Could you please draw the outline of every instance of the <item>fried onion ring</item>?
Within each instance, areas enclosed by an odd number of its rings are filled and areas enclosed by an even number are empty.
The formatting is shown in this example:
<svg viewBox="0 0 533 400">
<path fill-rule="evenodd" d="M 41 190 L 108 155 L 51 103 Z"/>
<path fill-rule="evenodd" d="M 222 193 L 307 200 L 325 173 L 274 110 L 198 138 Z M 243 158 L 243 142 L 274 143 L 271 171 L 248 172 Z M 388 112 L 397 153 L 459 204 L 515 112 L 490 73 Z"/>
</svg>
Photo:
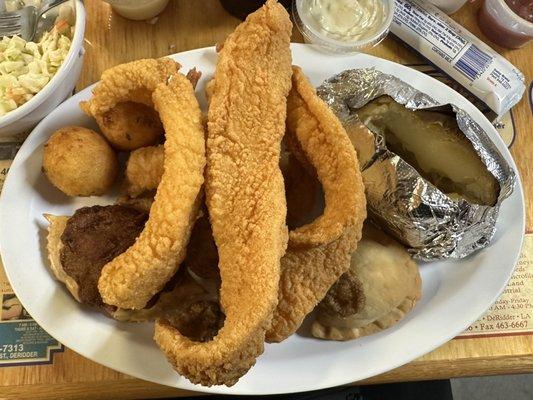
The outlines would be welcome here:
<svg viewBox="0 0 533 400">
<path fill-rule="evenodd" d="M 200 109 L 190 81 L 177 71 L 177 64 L 168 59 L 137 61 L 112 68 L 102 75 L 102 81 L 93 91 L 94 97 L 83 106 L 93 114 L 105 112 L 120 102 L 130 100 L 138 93 L 152 91 L 152 102 L 162 121 L 166 134 L 164 149 L 164 172 L 144 229 L 131 247 L 103 267 L 98 286 L 104 302 L 121 308 L 140 309 L 156 294 L 175 273 L 185 254 L 185 249 L 199 208 L 205 161 L 205 141 Z"/>
<path fill-rule="evenodd" d="M 226 318 L 223 326 L 213 340 L 205 343 L 194 342 L 186 338 L 165 320 L 156 321 L 155 339 L 177 371 L 193 382 L 209 386 L 221 384 L 232 385 L 249 370 L 264 349 L 265 332 L 269 325 L 277 302 L 280 271 L 280 259 L 285 250 L 287 235 L 285 224 L 286 210 L 282 176 L 279 168 L 280 144 L 285 130 L 286 98 L 290 88 L 291 64 L 290 46 L 291 22 L 286 10 L 275 1 L 268 0 L 265 5 L 246 19 L 226 41 L 220 54 L 215 74 L 215 81 L 208 116 L 206 195 L 215 241 L 218 248 L 221 279 L 221 305 Z"/>
<path fill-rule="evenodd" d="M 293 84 L 287 103 L 287 134 L 291 139 L 288 144 L 297 143 L 305 157 L 323 187 L 325 199 L 325 212 L 312 222 L 290 232 L 287 252 L 282 259 L 282 273 L 280 281 L 278 305 L 270 328 L 267 333 L 267 341 L 272 342 L 282 341 L 296 331 L 304 319 L 324 297 L 329 289 L 350 266 L 350 254 L 355 250 L 362 233 L 362 226 L 366 216 L 366 202 L 363 184 L 355 151 L 342 125 L 329 108 L 316 94 L 315 90 L 298 67 L 293 67 Z"/>
</svg>

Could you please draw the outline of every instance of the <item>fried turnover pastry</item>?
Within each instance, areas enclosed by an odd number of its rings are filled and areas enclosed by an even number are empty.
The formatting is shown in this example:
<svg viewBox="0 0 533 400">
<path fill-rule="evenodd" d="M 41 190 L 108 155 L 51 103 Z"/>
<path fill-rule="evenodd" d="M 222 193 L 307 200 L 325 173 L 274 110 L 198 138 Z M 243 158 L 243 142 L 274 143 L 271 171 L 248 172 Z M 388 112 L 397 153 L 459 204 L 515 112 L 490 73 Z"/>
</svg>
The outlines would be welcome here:
<svg viewBox="0 0 533 400">
<path fill-rule="evenodd" d="M 337 340 L 348 340 L 372 334 L 392 326 L 401 319 L 414 307 L 421 295 L 421 280 L 417 264 L 411 258 L 404 248 L 381 231 L 369 225 L 365 225 L 363 236 L 356 251 L 352 255 L 350 268 L 333 286 L 317 308 L 316 318 L 312 325 L 311 332 L 316 338 Z"/>
<path fill-rule="evenodd" d="M 219 278 L 213 273 L 207 277 L 198 278 L 185 263 L 158 294 L 151 299 L 145 308 L 136 310 L 121 309 L 103 304 L 98 293 L 97 284 L 99 274 L 106 258 L 113 258 L 116 253 L 122 252 L 135 240 L 135 236 L 142 227 L 146 218 L 143 211 L 139 212 L 127 206 L 113 205 L 80 208 L 73 216 L 56 216 L 45 213 L 45 217 L 49 223 L 47 241 L 47 250 L 51 271 L 56 279 L 64 283 L 71 294 L 78 302 L 94 307 L 112 318 L 127 322 L 137 322 L 153 320 L 158 317 L 170 318 L 173 323 L 184 329 L 185 334 L 191 334 L 193 338 L 208 336 L 213 330 L 218 328 L 223 316 L 218 309 L 218 298 Z M 209 240 L 204 241 L 210 230 L 209 225 L 204 223 L 205 217 L 197 219 L 191 239 L 187 248 L 187 252 L 200 252 L 207 246 L 211 246 Z M 216 270 L 217 265 L 212 263 L 212 259 L 205 257 L 196 261 L 196 270 Z M 188 326 L 194 322 L 201 322 L 197 327 Z M 206 321 L 199 321 L 204 314 Z M 194 318 L 188 315 L 194 312 Z"/>
<path fill-rule="evenodd" d="M 151 93 L 151 99 L 142 101 L 152 103 L 159 115 L 166 133 L 166 140 L 164 144 L 164 171 L 145 227 L 132 246 L 103 267 L 98 286 L 103 300 L 106 304 L 128 309 L 141 309 L 165 284 L 175 273 L 185 254 L 185 249 L 199 208 L 205 161 L 205 141 L 200 109 L 191 82 L 176 70 L 179 65 L 168 59 L 137 61 L 112 68 L 104 73 L 101 81 L 93 91 L 93 98 L 82 106 L 93 115 L 105 112 L 120 102 L 131 100 L 143 93 Z"/>
<path fill-rule="evenodd" d="M 349 267 L 350 253 L 354 251 L 361 236 L 362 225 L 366 217 L 366 203 L 363 184 L 355 151 L 342 125 L 330 109 L 316 94 L 315 90 L 298 67 L 293 67 L 293 85 L 287 102 L 287 134 L 292 151 L 296 146 L 295 153 L 316 171 L 316 176 L 322 185 L 325 199 L 324 213 L 312 222 L 290 232 L 287 252 L 282 259 L 282 272 L 279 289 L 279 302 L 273 318 L 272 324 L 267 333 L 267 341 L 274 342 L 282 341 L 296 331 L 304 319 L 324 297 L 331 286 Z"/>
<path fill-rule="evenodd" d="M 264 349 L 265 332 L 269 325 L 277 300 L 281 257 L 285 251 L 287 236 L 285 224 L 286 210 L 282 176 L 279 168 L 280 144 L 285 130 L 286 98 L 290 88 L 291 67 L 290 40 L 292 25 L 285 9 L 274 0 L 268 0 L 264 6 L 251 15 L 228 37 L 219 56 L 208 116 L 207 169 L 205 189 L 208 209 L 218 250 L 221 281 L 221 306 L 226 317 L 224 325 L 212 340 L 204 343 L 194 342 L 184 337 L 164 319 L 156 322 L 155 339 L 177 371 L 193 382 L 209 386 L 220 384 L 232 385 L 247 372 Z"/>
</svg>

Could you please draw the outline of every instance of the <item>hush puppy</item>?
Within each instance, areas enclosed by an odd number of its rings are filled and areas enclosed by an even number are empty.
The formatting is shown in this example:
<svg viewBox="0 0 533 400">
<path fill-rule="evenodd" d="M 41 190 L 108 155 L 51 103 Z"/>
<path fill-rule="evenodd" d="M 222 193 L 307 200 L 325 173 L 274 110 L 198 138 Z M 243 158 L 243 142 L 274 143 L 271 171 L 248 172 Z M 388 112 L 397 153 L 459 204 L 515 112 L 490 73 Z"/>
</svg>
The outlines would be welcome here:
<svg viewBox="0 0 533 400">
<path fill-rule="evenodd" d="M 69 196 L 85 196 L 102 195 L 111 187 L 118 173 L 118 162 L 116 154 L 104 138 L 97 133 L 89 129 L 75 126 L 69 126 L 60 129 L 55 132 L 44 146 L 43 163 L 43 171 L 53 185 Z"/>
<path fill-rule="evenodd" d="M 152 108 L 140 103 L 128 101 L 120 103 L 110 110 L 100 115 L 96 115 L 95 118 L 100 129 L 103 134 L 115 149 L 123 151 L 129 151 L 156 144 L 164 132 L 158 113 Z"/>
</svg>

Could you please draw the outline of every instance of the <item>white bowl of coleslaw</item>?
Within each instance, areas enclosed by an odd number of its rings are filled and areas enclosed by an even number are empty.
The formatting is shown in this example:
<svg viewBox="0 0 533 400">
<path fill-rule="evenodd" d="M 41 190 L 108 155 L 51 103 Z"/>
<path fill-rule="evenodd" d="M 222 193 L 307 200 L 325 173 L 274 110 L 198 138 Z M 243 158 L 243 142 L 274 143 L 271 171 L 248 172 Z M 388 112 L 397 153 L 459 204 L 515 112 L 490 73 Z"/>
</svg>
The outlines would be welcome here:
<svg viewBox="0 0 533 400">
<path fill-rule="evenodd" d="M 29 74 L 23 85 L 19 84 L 15 93 L 0 89 L 0 137 L 15 136 L 29 131 L 42 119 L 58 106 L 62 101 L 72 93 L 81 72 L 84 54 L 83 43 L 86 19 L 85 11 L 82 0 L 71 0 L 70 4 L 74 9 L 75 16 L 73 18 L 74 23 L 68 52 L 61 57 L 62 62 L 51 77 L 44 73 L 42 77 L 37 74 Z M 25 54 L 21 57 L 17 53 L 18 58 L 14 60 L 4 57 L 0 61 L 0 86 L 9 84 L 5 82 L 14 79 L 5 72 L 17 67 L 17 63 L 28 62 L 32 55 Z M 4 39 L 0 38 L 0 49 L 17 48 L 19 42 L 9 43 Z M 14 96 L 17 101 L 22 104 L 11 110 Z M 20 96 L 26 96 L 24 100 L 20 100 Z M 26 48 L 25 53 L 31 53 L 33 49 L 28 52 Z M 38 67 L 46 70 L 46 66 Z M 54 57 L 47 57 L 48 61 Z"/>
</svg>

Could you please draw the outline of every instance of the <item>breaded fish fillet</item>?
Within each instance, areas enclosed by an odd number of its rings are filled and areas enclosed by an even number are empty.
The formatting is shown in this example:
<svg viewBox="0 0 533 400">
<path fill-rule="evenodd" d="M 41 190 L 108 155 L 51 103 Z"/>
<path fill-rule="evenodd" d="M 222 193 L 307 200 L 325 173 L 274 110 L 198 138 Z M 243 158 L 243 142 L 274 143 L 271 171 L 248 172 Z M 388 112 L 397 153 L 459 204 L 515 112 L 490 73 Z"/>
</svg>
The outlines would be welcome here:
<svg viewBox="0 0 533 400">
<path fill-rule="evenodd" d="M 167 76 L 165 71 L 172 71 L 169 62 L 175 65 L 172 60 L 160 59 L 132 63 L 119 66 L 105 72 L 101 81 L 94 91 L 94 96 L 84 107 L 95 113 L 104 112 L 119 102 L 129 100 L 137 93 L 152 92 L 151 102 L 161 118 L 166 134 L 164 146 L 164 171 L 145 227 L 132 246 L 103 267 L 98 286 L 104 303 L 127 309 L 139 309 L 144 307 L 154 294 L 158 293 L 174 274 L 185 255 L 185 251 L 200 204 L 205 162 L 205 141 L 200 109 L 191 82 L 183 75 L 176 71 Z M 101 97 L 112 96 L 112 100 Z"/>
<path fill-rule="evenodd" d="M 324 213 L 312 222 L 290 232 L 287 252 L 282 259 L 282 273 L 280 282 L 279 301 L 271 326 L 267 333 L 267 340 L 273 342 L 282 341 L 296 331 L 304 319 L 324 297 L 329 289 L 341 275 L 349 269 L 351 252 L 355 250 L 357 243 L 361 237 L 362 226 L 366 216 L 366 202 L 363 183 L 355 151 L 341 123 L 329 108 L 316 94 L 315 90 L 298 67 L 293 67 L 292 87 L 287 104 L 287 126 L 288 144 L 298 148 L 294 151 L 300 158 L 305 157 L 303 161 L 309 163 L 323 187 L 325 202 Z"/>
<path fill-rule="evenodd" d="M 219 56 L 208 118 L 206 197 L 215 241 L 218 248 L 221 279 L 221 306 L 226 317 L 224 325 L 214 339 L 205 343 L 194 342 L 183 336 L 164 319 L 156 322 L 155 339 L 175 369 L 194 383 L 206 385 L 232 385 L 253 366 L 258 355 L 263 352 L 265 335 L 277 303 L 280 271 L 280 259 L 285 251 L 287 236 L 285 223 L 286 209 L 282 175 L 279 168 L 280 144 L 285 130 L 286 98 L 290 88 L 291 67 L 290 40 L 292 25 L 285 9 L 274 0 L 268 0 L 265 5 L 246 19 L 226 41 Z"/>
</svg>

